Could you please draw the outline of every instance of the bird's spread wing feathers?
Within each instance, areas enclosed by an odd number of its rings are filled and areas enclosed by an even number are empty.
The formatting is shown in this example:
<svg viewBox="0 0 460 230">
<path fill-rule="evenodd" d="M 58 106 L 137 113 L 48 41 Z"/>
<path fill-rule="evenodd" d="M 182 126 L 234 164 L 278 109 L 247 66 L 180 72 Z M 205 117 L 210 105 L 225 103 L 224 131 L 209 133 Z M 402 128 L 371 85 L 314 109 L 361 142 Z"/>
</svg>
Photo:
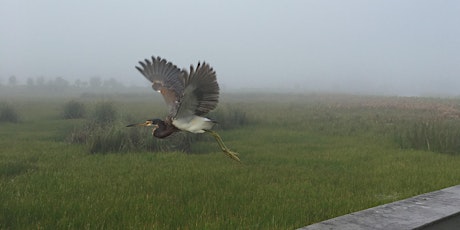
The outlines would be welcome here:
<svg viewBox="0 0 460 230">
<path fill-rule="evenodd" d="M 159 57 L 152 57 L 151 61 L 147 59 L 143 62 L 139 62 L 141 67 L 135 66 L 148 80 L 152 82 L 152 88 L 162 94 L 166 102 L 170 108 L 169 114 L 170 118 L 181 118 L 188 117 L 192 115 L 196 115 L 201 116 L 216 108 L 219 96 L 219 87 L 216 78 L 216 72 L 206 63 L 198 63 L 197 67 L 190 66 L 190 74 L 185 70 L 181 70 L 173 64 Z"/>
<path fill-rule="evenodd" d="M 141 67 L 135 66 L 148 80 L 152 82 L 152 88 L 156 91 L 160 92 L 163 96 L 165 101 L 169 107 L 170 114 L 176 114 L 180 99 L 183 95 L 185 84 L 185 77 L 187 73 L 181 70 L 176 66 L 170 62 L 167 62 L 166 60 L 159 57 L 152 57 L 152 60 L 145 59 L 144 62 L 139 62 Z"/>
<path fill-rule="evenodd" d="M 176 117 L 184 117 L 192 115 L 196 115 L 201 116 L 206 114 L 217 107 L 219 96 L 219 87 L 216 78 L 216 74 L 214 70 L 206 63 L 198 63 L 198 64 L 195 70 L 193 66 L 190 66 L 190 73 L 184 76 L 185 86 L 184 91 L 180 100 L 180 104 L 177 112 Z"/>
</svg>

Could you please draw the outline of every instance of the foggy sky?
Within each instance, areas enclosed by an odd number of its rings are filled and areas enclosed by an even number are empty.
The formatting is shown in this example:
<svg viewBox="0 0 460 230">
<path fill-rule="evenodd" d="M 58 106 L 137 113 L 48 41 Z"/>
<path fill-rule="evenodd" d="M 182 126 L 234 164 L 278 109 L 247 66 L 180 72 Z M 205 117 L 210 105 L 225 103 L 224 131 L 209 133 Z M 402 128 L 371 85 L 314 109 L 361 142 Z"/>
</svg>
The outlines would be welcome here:
<svg viewBox="0 0 460 230">
<path fill-rule="evenodd" d="M 138 61 L 153 55 L 160 55 L 182 68 L 204 60 L 210 63 L 217 72 L 219 82 L 224 90 L 241 89 L 318 92 L 318 91 L 402 95 L 460 95 L 460 0 L 424 0 L 359 0 L 237 1 L 202 0 L 198 1 L 110 1 L 8 0 L 1 0 L 0 5 L 0 82 L 4 84 L 12 74 L 22 81 L 29 77 L 44 76 L 48 78 L 63 77 L 71 82 L 78 78 L 85 79 L 95 76 L 103 78 L 115 78 L 123 83 L 148 86 L 147 82 L 134 68 Z"/>
</svg>

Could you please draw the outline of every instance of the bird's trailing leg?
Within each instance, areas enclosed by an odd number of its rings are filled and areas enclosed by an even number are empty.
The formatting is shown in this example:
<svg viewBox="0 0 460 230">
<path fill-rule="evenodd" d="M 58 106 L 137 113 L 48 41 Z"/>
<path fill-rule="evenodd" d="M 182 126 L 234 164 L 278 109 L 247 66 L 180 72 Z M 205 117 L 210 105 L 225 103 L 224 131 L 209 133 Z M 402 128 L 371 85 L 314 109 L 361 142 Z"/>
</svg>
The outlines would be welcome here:
<svg viewBox="0 0 460 230">
<path fill-rule="evenodd" d="M 240 162 L 241 162 L 238 156 L 238 153 L 232 151 L 228 148 L 224 144 L 222 139 L 218 133 L 212 130 L 204 130 L 209 133 L 215 138 L 223 152 L 228 156 L 234 160 Z"/>
</svg>

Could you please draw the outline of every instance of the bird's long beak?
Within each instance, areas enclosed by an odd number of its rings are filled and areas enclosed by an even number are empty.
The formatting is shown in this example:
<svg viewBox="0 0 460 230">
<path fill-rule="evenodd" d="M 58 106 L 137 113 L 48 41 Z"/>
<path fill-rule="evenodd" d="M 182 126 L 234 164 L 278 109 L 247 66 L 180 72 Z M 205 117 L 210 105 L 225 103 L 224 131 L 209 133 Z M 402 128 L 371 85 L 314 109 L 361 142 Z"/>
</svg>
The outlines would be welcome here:
<svg viewBox="0 0 460 230">
<path fill-rule="evenodd" d="M 141 126 L 145 127 L 149 127 L 153 126 L 154 129 L 158 128 L 158 125 L 156 124 L 152 124 L 152 122 L 148 121 L 147 121 L 143 123 L 130 124 L 125 127 L 128 127 Z"/>
<path fill-rule="evenodd" d="M 145 122 L 143 123 L 130 124 L 125 127 L 143 126 L 146 127 L 148 126 L 151 126 L 151 123 Z"/>
<path fill-rule="evenodd" d="M 141 126 L 143 124 L 130 124 L 125 127 Z"/>
</svg>

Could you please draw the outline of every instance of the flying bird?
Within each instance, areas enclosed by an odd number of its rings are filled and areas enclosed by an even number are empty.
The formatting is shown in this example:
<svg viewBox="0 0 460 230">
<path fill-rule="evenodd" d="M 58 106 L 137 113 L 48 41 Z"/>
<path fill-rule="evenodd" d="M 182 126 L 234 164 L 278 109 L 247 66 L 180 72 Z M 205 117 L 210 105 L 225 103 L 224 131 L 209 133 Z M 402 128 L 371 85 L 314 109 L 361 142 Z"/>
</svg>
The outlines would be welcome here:
<svg viewBox="0 0 460 230">
<path fill-rule="evenodd" d="M 147 120 L 143 123 L 126 125 L 127 127 L 138 126 L 142 126 L 153 127 L 152 133 L 154 137 L 161 138 L 165 138 L 176 132 L 183 131 L 187 131 L 193 133 L 209 133 L 214 137 L 224 153 L 231 158 L 239 162 L 240 160 L 237 153 L 227 148 L 219 134 L 212 129 L 216 122 L 206 117 L 206 114 L 217 107 L 219 96 L 219 88 L 216 77 L 216 73 L 210 65 L 204 62 L 198 64 L 195 69 L 191 64 L 189 72 L 185 69 L 181 70 L 175 65 L 162 58 L 152 56 L 151 60 L 147 59 L 138 63 L 141 65 L 136 67 L 144 77 L 152 83 L 152 88 L 157 92 L 161 93 L 166 103 L 169 107 L 169 115 L 163 120 L 157 118 Z"/>
</svg>

